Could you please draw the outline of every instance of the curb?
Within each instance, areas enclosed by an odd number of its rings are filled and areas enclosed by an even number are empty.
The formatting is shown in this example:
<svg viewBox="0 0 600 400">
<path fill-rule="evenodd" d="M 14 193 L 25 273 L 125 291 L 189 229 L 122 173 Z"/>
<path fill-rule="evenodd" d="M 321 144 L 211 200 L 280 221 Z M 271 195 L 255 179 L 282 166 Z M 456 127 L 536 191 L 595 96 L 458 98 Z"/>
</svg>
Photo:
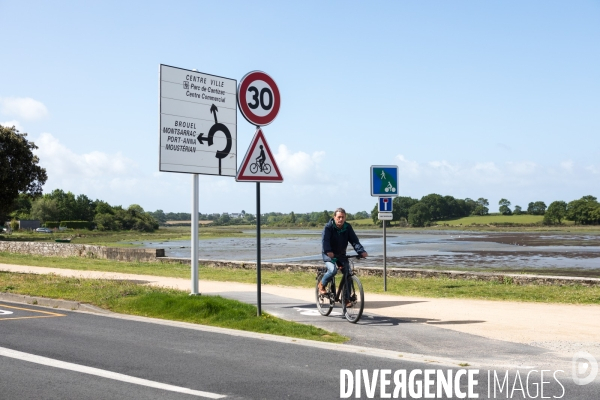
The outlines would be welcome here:
<svg viewBox="0 0 600 400">
<path fill-rule="evenodd" d="M 0 293 L 0 300 L 17 303 L 34 305 L 52 308 L 55 308 L 73 311 L 81 311 L 105 314 L 112 314 L 112 312 L 89 304 L 73 301 L 32 296 L 1 292 Z"/>
<path fill-rule="evenodd" d="M 407 268 L 387 267 L 387 277 L 414 278 L 442 278 L 485 281 L 494 281 L 507 284 L 525 285 L 529 284 L 540 285 L 570 285 L 579 284 L 585 286 L 600 286 L 600 278 L 573 277 L 567 276 L 521 274 L 459 271 L 453 270 L 440 270 Z M 263 263 L 260 270 L 304 272 L 316 273 L 317 269 L 323 266 L 319 264 L 283 263 Z M 199 264 L 215 268 L 252 269 L 256 269 L 256 262 L 250 261 L 240 261 L 218 260 L 199 259 Z M 359 276 L 383 276 L 383 267 L 371 267 L 355 266 L 355 270 Z M 190 258 L 157 257 L 158 262 L 169 263 L 191 264 Z"/>
</svg>

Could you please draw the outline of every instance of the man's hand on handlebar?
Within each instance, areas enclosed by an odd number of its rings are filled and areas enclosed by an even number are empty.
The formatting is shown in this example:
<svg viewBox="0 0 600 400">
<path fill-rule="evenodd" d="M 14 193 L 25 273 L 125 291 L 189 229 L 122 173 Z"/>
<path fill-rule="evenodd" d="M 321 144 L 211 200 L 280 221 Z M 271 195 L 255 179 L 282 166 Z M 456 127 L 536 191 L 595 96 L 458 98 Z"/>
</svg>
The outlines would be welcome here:
<svg viewBox="0 0 600 400">
<path fill-rule="evenodd" d="M 368 257 L 368 253 L 366 252 L 364 252 L 360 254 L 361 258 L 366 258 Z"/>
<path fill-rule="evenodd" d="M 325 254 L 330 258 L 333 258 L 334 257 L 334 253 L 333 252 L 329 252 Z"/>
</svg>

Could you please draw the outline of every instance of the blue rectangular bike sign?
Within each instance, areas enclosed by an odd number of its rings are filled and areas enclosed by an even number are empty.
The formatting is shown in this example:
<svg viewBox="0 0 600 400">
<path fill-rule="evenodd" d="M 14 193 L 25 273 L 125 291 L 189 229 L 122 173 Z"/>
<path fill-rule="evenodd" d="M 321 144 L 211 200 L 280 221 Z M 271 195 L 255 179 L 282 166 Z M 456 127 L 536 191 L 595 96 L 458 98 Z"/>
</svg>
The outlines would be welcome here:
<svg viewBox="0 0 600 400">
<path fill-rule="evenodd" d="M 391 165 L 384 166 L 378 165 L 373 165 L 371 168 L 371 196 L 376 197 L 394 197 L 398 196 L 398 167 Z"/>
</svg>

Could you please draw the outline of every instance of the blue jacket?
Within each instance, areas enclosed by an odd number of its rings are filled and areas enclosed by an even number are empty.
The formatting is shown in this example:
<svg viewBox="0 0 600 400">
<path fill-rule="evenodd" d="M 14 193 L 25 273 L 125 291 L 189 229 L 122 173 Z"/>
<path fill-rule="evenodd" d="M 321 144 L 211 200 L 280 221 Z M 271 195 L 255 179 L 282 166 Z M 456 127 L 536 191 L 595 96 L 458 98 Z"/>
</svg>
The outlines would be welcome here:
<svg viewBox="0 0 600 400">
<path fill-rule="evenodd" d="M 366 251 L 360 243 L 351 225 L 345 222 L 342 228 L 338 229 L 333 218 L 324 227 L 322 235 L 322 257 L 325 262 L 331 261 L 331 258 L 325 253 L 333 252 L 335 257 L 346 254 L 348 243 L 352 244 L 353 248 L 359 255 Z"/>
</svg>

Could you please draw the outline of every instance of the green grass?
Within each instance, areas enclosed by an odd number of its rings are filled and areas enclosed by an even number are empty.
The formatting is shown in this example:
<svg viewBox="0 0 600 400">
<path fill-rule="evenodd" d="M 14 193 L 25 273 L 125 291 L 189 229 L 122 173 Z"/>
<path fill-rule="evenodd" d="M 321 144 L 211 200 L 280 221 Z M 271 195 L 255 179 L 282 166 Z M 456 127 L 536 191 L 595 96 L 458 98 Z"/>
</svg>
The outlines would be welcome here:
<svg viewBox="0 0 600 400">
<path fill-rule="evenodd" d="M 580 285 L 557 286 L 553 285 L 517 285 L 510 282 L 490 282 L 443 278 L 402 278 L 388 277 L 388 290 L 385 294 L 437 298 L 455 298 L 575 304 L 600 304 L 600 287 L 588 287 Z M 33 256 L 5 253 L 0 253 L 0 263 L 73 269 L 78 270 L 90 270 L 172 277 L 190 279 L 190 266 L 179 264 L 141 263 L 132 263 L 72 257 L 66 258 Z M 315 275 L 311 273 L 262 270 L 261 275 L 263 284 L 313 288 L 315 284 Z M 250 283 L 256 283 L 256 270 L 217 268 L 199 266 L 199 275 L 201 280 Z M 383 293 L 383 281 L 382 277 L 360 276 L 366 291 L 372 293 Z"/>
<path fill-rule="evenodd" d="M 19 241 L 53 242 L 55 239 L 64 238 L 71 238 L 71 243 L 80 244 L 101 245 L 111 247 L 133 247 L 132 242 L 156 243 L 163 242 L 185 240 L 190 240 L 191 233 L 189 227 L 162 227 L 154 232 L 120 231 L 108 231 L 70 230 L 49 234 L 39 233 L 30 231 L 26 232 L 16 232 L 10 235 L 0 235 L 0 240 Z M 223 237 L 240 237 L 253 236 L 242 233 L 242 229 L 246 230 L 252 228 L 249 226 L 228 226 L 224 227 L 199 227 L 199 239 L 211 239 Z"/>
<path fill-rule="evenodd" d="M 486 216 L 471 216 L 453 220 L 439 221 L 436 223 L 441 224 L 445 224 L 455 226 L 465 226 L 478 224 L 479 225 L 502 224 L 518 224 L 522 225 L 541 224 L 544 216 L 534 215 L 488 215 Z"/>
<path fill-rule="evenodd" d="M 304 339 L 338 343 L 346 342 L 348 338 L 316 327 L 283 320 L 264 313 L 258 318 L 255 306 L 217 296 L 191 296 L 181 291 L 146 286 L 126 281 L 81 279 L 61 277 L 53 274 L 41 275 L 12 273 L 0 271 L 0 292 L 4 292 L 69 300 L 87 303 L 119 313 L 166 319 L 283 336 Z"/>
</svg>

